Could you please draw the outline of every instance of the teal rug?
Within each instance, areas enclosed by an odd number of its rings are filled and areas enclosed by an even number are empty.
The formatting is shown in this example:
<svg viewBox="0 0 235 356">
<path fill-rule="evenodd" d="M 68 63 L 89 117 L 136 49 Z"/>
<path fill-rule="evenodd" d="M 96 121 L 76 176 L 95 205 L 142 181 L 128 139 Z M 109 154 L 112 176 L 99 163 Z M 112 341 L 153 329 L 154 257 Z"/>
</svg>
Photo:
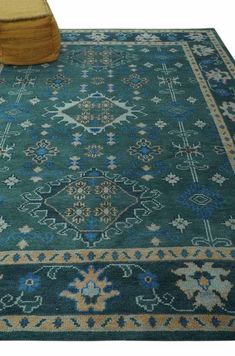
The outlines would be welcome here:
<svg viewBox="0 0 235 356">
<path fill-rule="evenodd" d="M 199 30 L 65 30 L 62 34 L 62 53 L 56 63 L 24 67 L 0 66 L 0 339 L 79 340 L 202 340 L 235 339 L 235 126 L 235 66 L 234 61 L 213 29 Z"/>
</svg>

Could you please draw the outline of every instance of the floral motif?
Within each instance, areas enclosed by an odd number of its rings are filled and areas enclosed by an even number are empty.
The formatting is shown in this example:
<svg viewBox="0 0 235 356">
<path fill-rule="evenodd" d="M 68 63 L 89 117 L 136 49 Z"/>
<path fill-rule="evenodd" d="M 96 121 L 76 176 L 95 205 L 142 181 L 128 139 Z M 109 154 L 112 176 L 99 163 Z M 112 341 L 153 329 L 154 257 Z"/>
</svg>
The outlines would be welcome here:
<svg viewBox="0 0 235 356">
<path fill-rule="evenodd" d="M 56 156 L 59 152 L 57 148 L 52 146 L 50 142 L 44 139 L 42 139 L 36 143 L 35 147 L 30 147 L 25 150 L 24 151 L 25 155 L 33 158 L 31 159 L 38 164 L 41 164 L 48 160 L 48 157 Z"/>
<path fill-rule="evenodd" d="M 93 32 L 89 35 L 87 36 L 92 40 L 100 42 L 99 41 L 101 42 L 108 38 L 108 37 L 104 32 L 96 31 L 91 31 Z"/>
<path fill-rule="evenodd" d="M 158 283 L 157 276 L 153 274 L 150 272 L 142 272 L 144 273 L 140 273 L 138 277 L 139 279 L 139 281 L 142 287 L 146 289 L 153 289 L 157 287 L 158 287 Z"/>
<path fill-rule="evenodd" d="M 186 37 L 191 40 L 197 42 L 201 42 L 206 39 L 206 37 L 203 33 L 197 32 L 191 32 L 193 33 L 189 33 Z"/>
<path fill-rule="evenodd" d="M 79 199 L 76 201 L 75 201 L 72 208 L 67 208 L 66 211 L 66 216 L 71 218 L 73 223 L 79 224 L 84 221 L 85 221 L 85 218 L 89 217 L 91 213 L 91 209 L 84 204 L 86 203 L 79 201 Z"/>
<path fill-rule="evenodd" d="M 155 126 L 159 128 L 161 131 L 166 125 L 167 127 L 167 123 L 166 122 L 162 120 L 158 120 L 155 124 Z"/>
<path fill-rule="evenodd" d="M 214 49 L 210 47 L 208 47 L 204 45 L 194 45 L 192 48 L 193 51 L 196 55 L 201 56 L 208 56 L 213 54 L 214 53 Z"/>
<path fill-rule="evenodd" d="M 118 215 L 118 211 L 115 207 L 111 205 L 111 202 L 107 201 L 103 201 L 100 205 L 100 206 L 95 209 L 95 216 L 101 217 L 100 218 L 100 220 L 106 224 L 107 224 L 114 219 L 112 218 L 115 217 Z"/>
<path fill-rule="evenodd" d="M 186 294 L 187 298 L 194 301 L 194 306 L 197 307 L 204 306 L 207 310 L 212 311 L 215 306 L 221 307 L 221 308 L 225 306 L 225 303 L 228 299 L 229 294 L 233 286 L 231 282 L 226 279 L 230 272 L 231 271 L 221 268 L 213 267 L 213 263 L 204 263 L 200 268 L 195 262 L 189 262 L 185 263 L 186 267 L 179 268 L 173 271 L 174 274 L 183 278 L 177 281 L 176 285 Z"/>
<path fill-rule="evenodd" d="M 124 78 L 123 81 L 124 83 L 129 85 L 130 87 L 134 89 L 138 89 L 142 87 L 144 85 L 148 83 L 148 79 L 145 77 L 143 77 L 136 73 L 132 73 L 134 74 L 130 74 L 127 78 Z"/>
<path fill-rule="evenodd" d="M 76 308 L 78 311 L 87 312 L 91 310 L 97 312 L 106 310 L 106 304 L 108 300 L 119 295 L 119 290 L 114 290 L 111 282 L 109 282 L 107 278 L 103 276 L 104 271 L 101 269 L 95 270 L 94 266 L 89 266 L 88 271 L 81 271 L 80 273 L 81 277 L 76 278 L 73 282 L 69 284 L 68 289 L 61 292 L 59 296 L 73 300 L 76 304 Z"/>
<path fill-rule="evenodd" d="M 223 103 L 221 107 L 221 108 L 223 111 L 223 115 L 228 117 L 230 120 L 235 122 L 235 102 L 223 102 Z"/>
<path fill-rule="evenodd" d="M 27 225 L 25 225 L 23 226 L 18 229 L 20 232 L 20 233 L 25 234 L 30 233 L 33 229 L 33 228 Z"/>
<path fill-rule="evenodd" d="M 165 181 L 173 186 L 179 182 L 181 178 L 176 175 L 172 173 L 169 173 L 164 179 Z"/>
<path fill-rule="evenodd" d="M 72 185 L 70 185 L 68 186 L 67 191 L 69 195 L 76 197 L 77 200 L 81 200 L 86 198 L 88 194 L 91 194 L 92 190 L 91 186 L 90 186 L 85 182 L 79 181 Z"/>
<path fill-rule="evenodd" d="M 117 191 L 117 187 L 109 181 L 105 181 L 99 185 L 95 187 L 95 190 L 96 194 L 100 195 L 103 199 L 110 199 L 112 195 L 115 195 Z"/>
<path fill-rule="evenodd" d="M 33 124 L 30 120 L 26 120 L 19 125 L 25 130 L 33 125 Z"/>
<path fill-rule="evenodd" d="M 6 228 L 10 226 L 9 224 L 8 226 L 8 224 L 3 217 L 2 215 L 0 218 L 0 233 L 4 231 Z"/>
<path fill-rule="evenodd" d="M 195 123 L 194 125 L 201 129 L 203 129 L 206 125 L 207 124 L 203 121 L 198 119 Z"/>
<path fill-rule="evenodd" d="M 159 145 L 153 146 L 151 142 L 145 139 L 142 139 L 136 142 L 136 146 L 131 146 L 129 149 L 129 154 L 132 155 L 136 155 L 138 159 L 144 161 L 144 162 L 148 162 L 152 160 L 153 159 L 155 154 L 160 154 L 162 153 L 162 149 Z"/>
<path fill-rule="evenodd" d="M 235 217 L 234 219 L 231 215 L 230 218 L 223 224 L 228 227 L 232 230 L 235 230 Z"/>
<path fill-rule="evenodd" d="M 178 217 L 173 220 L 170 224 L 175 227 L 179 230 L 182 234 L 183 232 L 186 228 L 187 227 L 188 227 L 191 222 L 190 222 L 183 218 L 179 215 L 178 216 Z"/>
<path fill-rule="evenodd" d="M 22 291 L 29 293 L 31 293 L 33 292 L 40 287 L 40 276 L 36 275 L 35 275 L 32 273 L 28 273 L 27 275 L 19 279 L 19 290 Z"/>
<path fill-rule="evenodd" d="M 10 189 L 16 185 L 16 184 L 20 182 L 20 181 L 13 173 L 13 175 L 7 178 L 3 181 L 2 182 L 7 185 L 8 188 Z"/>
<path fill-rule="evenodd" d="M 101 145 L 91 144 L 93 145 L 89 145 L 86 149 L 88 151 L 84 154 L 87 156 L 94 159 L 94 158 L 101 157 L 103 154 L 103 147 Z"/>
<path fill-rule="evenodd" d="M 30 102 L 33 106 L 37 104 L 41 101 L 38 97 L 35 97 L 29 100 Z"/>
<path fill-rule="evenodd" d="M 154 35 L 156 34 L 147 33 L 149 32 L 144 32 L 136 36 L 136 41 L 142 42 L 146 41 L 150 42 L 148 41 L 160 41 L 160 40 L 159 36 Z"/>
<path fill-rule="evenodd" d="M 212 181 L 220 185 L 221 187 L 225 181 L 229 179 L 227 178 L 226 178 L 220 174 L 218 173 L 216 173 L 211 179 Z"/>
<path fill-rule="evenodd" d="M 47 78 L 46 84 L 53 89 L 59 89 L 65 86 L 66 85 L 70 84 L 73 81 L 69 78 L 67 78 L 62 74 L 58 74 L 53 77 L 48 79 Z M 34 102 L 35 104 L 35 101 Z"/>
<path fill-rule="evenodd" d="M 10 160 L 12 156 L 12 152 L 14 148 L 14 146 L 8 147 L 10 146 L 5 146 L 7 147 L 2 148 L 4 147 L 0 147 L 0 160 L 1 158 L 4 159 Z"/>
<path fill-rule="evenodd" d="M 228 80 L 232 79 L 230 75 L 227 71 L 223 71 L 218 68 L 214 68 L 216 69 L 210 70 L 210 71 L 206 73 L 208 80 L 213 80 L 217 82 L 221 82 L 225 85 Z"/>
</svg>

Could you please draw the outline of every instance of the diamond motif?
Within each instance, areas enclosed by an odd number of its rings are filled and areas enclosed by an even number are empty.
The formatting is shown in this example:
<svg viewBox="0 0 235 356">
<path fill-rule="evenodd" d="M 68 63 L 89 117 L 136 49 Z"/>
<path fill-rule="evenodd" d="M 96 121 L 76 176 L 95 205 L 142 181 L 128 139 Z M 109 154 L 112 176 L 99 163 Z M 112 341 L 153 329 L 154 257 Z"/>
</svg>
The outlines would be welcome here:
<svg viewBox="0 0 235 356">
<path fill-rule="evenodd" d="M 199 193 L 195 194 L 191 197 L 188 199 L 190 200 L 194 203 L 198 205 L 204 206 L 212 202 L 212 199 L 210 197 L 203 194 L 197 194 Z"/>
<path fill-rule="evenodd" d="M 36 191 L 31 194 L 26 193 L 22 195 L 25 201 L 25 203 L 19 207 L 20 211 L 28 212 L 32 217 L 36 217 L 40 216 L 39 223 L 44 225 L 47 224 L 49 228 L 56 230 L 58 234 L 72 236 L 74 240 L 80 240 L 90 247 L 104 239 L 110 239 L 121 233 L 123 229 L 127 229 L 142 222 L 144 218 L 154 211 L 163 209 L 163 205 L 156 200 L 162 194 L 157 190 L 150 190 L 146 187 L 134 181 L 122 176 L 106 173 L 96 169 L 91 169 L 80 174 L 76 177 L 69 176 L 54 182 L 50 182 L 44 186 L 36 189 Z M 35 192 L 37 197 L 35 200 Z"/>
<path fill-rule="evenodd" d="M 136 113 L 138 112 L 144 114 L 139 110 L 134 109 L 134 106 L 128 106 L 127 103 L 104 96 L 102 93 L 96 92 L 83 99 L 77 98 L 76 99 L 66 103 L 62 107 L 54 106 L 52 111 L 47 109 L 47 113 L 43 116 L 49 116 L 53 118 L 59 118 L 60 122 L 64 122 L 67 124 L 72 124 L 74 128 L 79 127 L 83 127 L 84 130 L 95 135 L 102 132 L 106 127 L 123 122 L 129 122 L 129 119 L 133 119 L 137 118 Z"/>
<path fill-rule="evenodd" d="M 193 210 L 198 216 L 204 219 L 208 219 L 213 213 L 215 209 L 220 207 L 223 202 L 223 198 L 216 192 L 211 191 L 206 187 L 197 183 L 195 183 L 189 187 L 189 189 L 179 195 L 177 201 L 182 205 Z"/>
</svg>

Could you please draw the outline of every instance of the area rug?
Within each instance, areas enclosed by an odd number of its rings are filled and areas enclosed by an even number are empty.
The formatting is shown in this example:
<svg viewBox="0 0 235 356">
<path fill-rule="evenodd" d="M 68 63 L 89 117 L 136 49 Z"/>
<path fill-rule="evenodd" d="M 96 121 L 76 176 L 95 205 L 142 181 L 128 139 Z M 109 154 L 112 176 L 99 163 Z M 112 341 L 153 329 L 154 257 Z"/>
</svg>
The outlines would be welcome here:
<svg viewBox="0 0 235 356">
<path fill-rule="evenodd" d="M 53 340 L 223 340 L 235 339 L 235 147 L 235 68 L 234 61 L 213 28 L 196 30 L 65 30 L 62 34 L 62 53 L 56 63 L 22 67 L 0 66 L 0 339 Z"/>
</svg>

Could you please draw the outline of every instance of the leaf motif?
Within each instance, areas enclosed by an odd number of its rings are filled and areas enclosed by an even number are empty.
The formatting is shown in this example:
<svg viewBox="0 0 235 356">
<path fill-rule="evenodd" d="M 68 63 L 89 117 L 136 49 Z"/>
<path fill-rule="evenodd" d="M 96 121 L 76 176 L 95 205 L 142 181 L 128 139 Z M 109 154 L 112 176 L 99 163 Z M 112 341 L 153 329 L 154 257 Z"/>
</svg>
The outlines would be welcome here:
<svg viewBox="0 0 235 356">
<path fill-rule="evenodd" d="M 41 296 L 36 296 L 35 295 L 34 300 L 31 301 L 23 300 L 21 296 L 18 298 L 17 299 L 16 304 L 26 313 L 30 313 L 34 310 L 39 308 L 42 304 L 43 299 L 42 298 Z"/>
<path fill-rule="evenodd" d="M 62 268 L 60 267 L 52 267 L 48 270 L 47 275 L 47 277 L 51 279 L 51 280 L 55 280 L 57 279 L 57 275 L 58 271 Z"/>
<path fill-rule="evenodd" d="M 123 277 L 126 278 L 130 277 L 132 274 L 132 268 L 130 266 L 122 264 L 119 265 L 119 266 L 123 271 Z"/>
</svg>

